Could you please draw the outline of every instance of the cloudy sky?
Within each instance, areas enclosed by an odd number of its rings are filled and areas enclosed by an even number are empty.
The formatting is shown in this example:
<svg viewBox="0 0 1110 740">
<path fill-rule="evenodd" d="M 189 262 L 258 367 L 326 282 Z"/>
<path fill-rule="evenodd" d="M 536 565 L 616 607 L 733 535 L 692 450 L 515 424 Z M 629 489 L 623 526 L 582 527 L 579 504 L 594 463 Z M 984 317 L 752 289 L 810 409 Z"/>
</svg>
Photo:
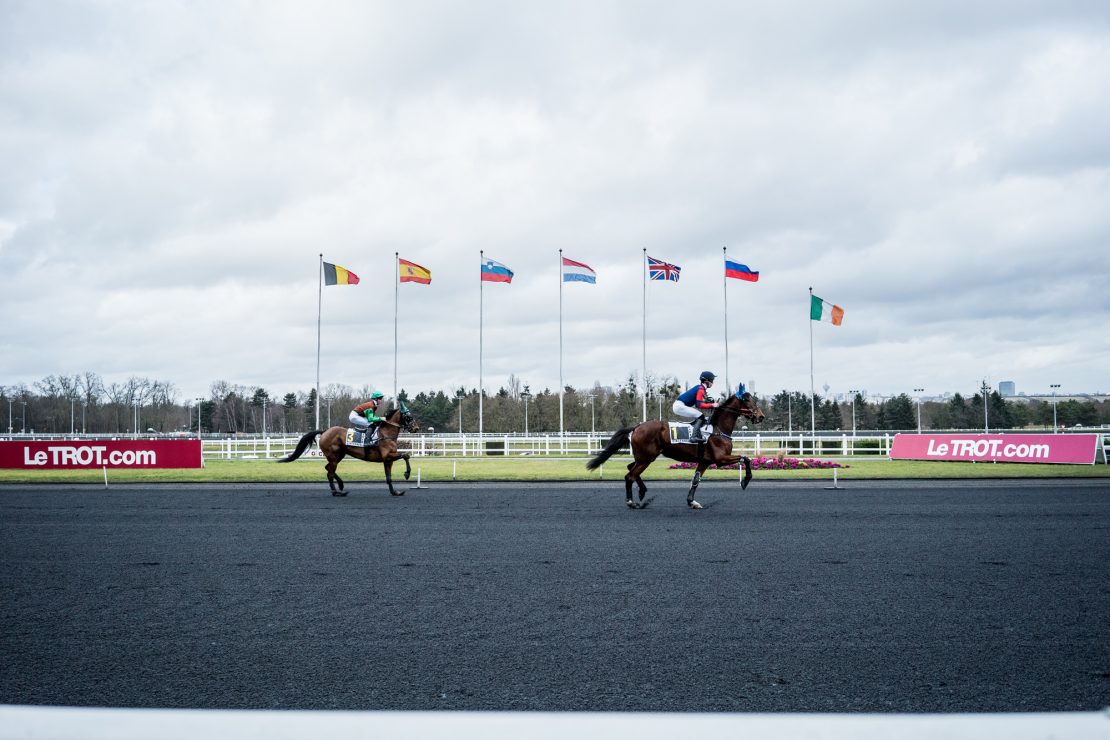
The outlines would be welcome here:
<svg viewBox="0 0 1110 740">
<path fill-rule="evenodd" d="M 1019 392 L 1110 391 L 1110 10 L 1106 2 L 601 2 L 77 2 L 0 0 L 0 385 L 30 384 L 48 375 L 96 372 L 110 383 L 137 376 L 174 383 L 182 400 L 206 394 L 214 380 L 266 388 L 273 396 L 312 388 L 316 380 L 319 255 L 360 275 L 360 285 L 322 290 L 321 382 L 393 388 L 395 254 L 432 269 L 433 284 L 399 286 L 399 384 L 415 390 L 477 386 L 479 377 L 479 250 L 517 273 L 512 285 L 486 284 L 483 294 L 484 384 L 493 391 L 513 374 L 537 390 L 559 382 L 559 251 L 596 269 L 597 285 L 567 284 L 563 292 L 564 380 L 574 386 L 617 384 L 642 367 L 643 251 L 683 267 L 681 282 L 647 285 L 647 372 L 693 382 L 701 369 L 726 372 L 723 252 L 762 273 L 756 285 L 733 280 L 727 285 L 728 374 L 765 392 L 809 389 L 811 328 L 817 392 L 971 392 L 983 381 L 1015 380 Z M 809 322 L 809 288 L 846 309 L 843 326 Z"/>
</svg>

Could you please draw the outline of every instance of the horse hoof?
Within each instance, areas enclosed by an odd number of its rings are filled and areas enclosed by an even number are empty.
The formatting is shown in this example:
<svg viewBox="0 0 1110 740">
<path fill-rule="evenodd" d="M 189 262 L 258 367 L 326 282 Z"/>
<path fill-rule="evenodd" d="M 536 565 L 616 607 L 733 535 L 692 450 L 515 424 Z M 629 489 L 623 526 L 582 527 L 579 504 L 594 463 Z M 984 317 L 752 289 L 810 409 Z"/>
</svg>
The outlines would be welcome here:
<svg viewBox="0 0 1110 740">
<path fill-rule="evenodd" d="M 700 503 L 695 500 L 688 501 L 688 506 L 693 509 L 703 509 L 703 507 Z"/>
<path fill-rule="evenodd" d="M 626 501 L 626 505 L 630 508 L 636 508 L 636 505 L 632 499 L 627 499 Z"/>
<path fill-rule="evenodd" d="M 391 495 L 396 496 L 401 496 L 405 495 L 406 491 L 407 490 L 401 490 L 397 491 L 391 491 Z"/>
<path fill-rule="evenodd" d="M 333 491 L 331 495 L 337 497 L 343 497 L 347 495 L 347 492 L 343 491 Z"/>
</svg>

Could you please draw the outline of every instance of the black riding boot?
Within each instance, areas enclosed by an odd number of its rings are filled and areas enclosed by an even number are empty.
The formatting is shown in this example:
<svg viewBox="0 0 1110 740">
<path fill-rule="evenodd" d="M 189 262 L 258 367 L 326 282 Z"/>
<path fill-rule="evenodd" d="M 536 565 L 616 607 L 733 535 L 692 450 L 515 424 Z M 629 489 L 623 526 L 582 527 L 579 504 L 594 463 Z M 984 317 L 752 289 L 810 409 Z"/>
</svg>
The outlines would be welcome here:
<svg viewBox="0 0 1110 740">
<path fill-rule="evenodd" d="M 701 430 L 701 428 L 706 422 L 705 416 L 699 416 L 692 424 L 690 439 L 690 441 L 695 442 L 703 441 Z"/>
</svg>

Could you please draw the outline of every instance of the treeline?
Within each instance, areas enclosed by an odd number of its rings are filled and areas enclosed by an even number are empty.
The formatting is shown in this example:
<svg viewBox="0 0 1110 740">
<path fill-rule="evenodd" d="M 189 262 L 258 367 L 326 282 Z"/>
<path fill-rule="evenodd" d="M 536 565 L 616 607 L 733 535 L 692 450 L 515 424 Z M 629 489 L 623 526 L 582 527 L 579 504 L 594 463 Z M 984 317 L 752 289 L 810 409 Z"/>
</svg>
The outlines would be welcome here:
<svg viewBox="0 0 1110 740">
<path fill-rule="evenodd" d="M 298 434 L 316 428 L 316 390 L 273 393 L 261 387 L 214 382 L 206 399 L 182 399 L 172 383 L 136 377 L 121 383 L 105 383 L 92 372 L 73 376 L 49 376 L 31 386 L 0 386 L 0 426 L 15 433 L 68 434 L 196 433 L 198 426 L 203 434 Z M 893 431 L 917 429 L 919 414 L 922 429 L 982 429 L 984 425 L 984 393 L 974 392 L 964 396 L 958 393 L 944 401 L 917 402 L 905 394 L 879 401 L 869 401 L 859 394 L 845 402 L 815 395 L 816 429 L 823 431 Z M 534 390 L 511 375 L 506 385 L 482 398 L 482 427 L 486 433 L 558 433 L 560 426 L 558 389 Z M 642 417 L 642 402 L 634 376 L 615 387 L 596 385 L 588 389 L 565 388 L 562 425 L 567 432 L 611 431 L 638 423 Z M 399 392 L 425 431 L 439 433 L 478 432 L 479 402 L 477 388 L 459 388 L 452 392 Z M 1017 402 L 988 392 L 986 418 L 991 429 L 1051 428 L 1053 421 L 1053 404 L 1039 401 Z M 758 399 L 767 416 L 762 431 L 810 430 L 810 394 L 784 390 Z M 322 389 L 319 413 L 320 427 L 346 424 L 349 411 L 370 395 L 372 388 L 333 384 Z M 1056 405 L 1057 424 L 1064 427 L 1110 424 L 1110 402 L 1065 400 Z M 647 417 L 669 419 L 672 400 L 684 389 L 675 378 L 648 378 Z"/>
</svg>

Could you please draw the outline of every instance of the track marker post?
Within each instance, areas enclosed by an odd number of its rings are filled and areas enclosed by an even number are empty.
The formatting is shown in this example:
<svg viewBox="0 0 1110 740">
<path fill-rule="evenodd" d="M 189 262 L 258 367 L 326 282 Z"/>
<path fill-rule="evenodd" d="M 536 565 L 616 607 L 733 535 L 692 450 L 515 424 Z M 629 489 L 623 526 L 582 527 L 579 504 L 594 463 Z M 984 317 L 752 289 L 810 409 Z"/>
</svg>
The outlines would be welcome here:
<svg viewBox="0 0 1110 740">
<path fill-rule="evenodd" d="M 108 488 L 108 484 L 107 469 L 106 465 L 103 466 L 103 470 L 104 482 L 105 488 Z"/>
<path fill-rule="evenodd" d="M 421 470 L 418 465 L 417 478 L 417 482 L 413 489 L 427 489 L 428 487 L 421 484 Z"/>
<path fill-rule="evenodd" d="M 837 475 L 838 469 L 833 467 L 833 486 L 826 486 L 824 490 L 843 490 L 843 487 L 838 485 Z"/>
</svg>

